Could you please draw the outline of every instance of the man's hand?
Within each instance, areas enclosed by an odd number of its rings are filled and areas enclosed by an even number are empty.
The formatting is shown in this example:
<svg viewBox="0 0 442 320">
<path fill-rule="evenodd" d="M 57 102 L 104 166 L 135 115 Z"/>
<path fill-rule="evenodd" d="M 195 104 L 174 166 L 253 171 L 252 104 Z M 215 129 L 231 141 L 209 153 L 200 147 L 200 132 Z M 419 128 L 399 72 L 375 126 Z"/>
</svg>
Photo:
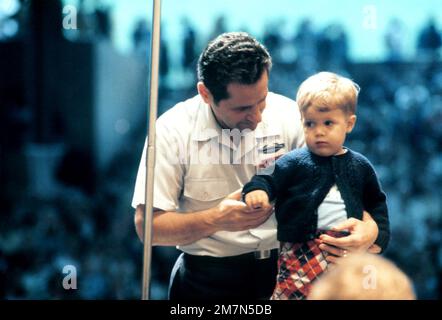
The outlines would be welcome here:
<svg viewBox="0 0 442 320">
<path fill-rule="evenodd" d="M 228 196 L 217 205 L 216 212 L 210 222 L 214 224 L 219 231 L 242 231 L 258 227 L 266 221 L 270 217 L 273 212 L 273 207 L 269 205 L 265 207 L 254 209 L 249 208 L 246 204 L 240 201 L 241 197 L 241 189 Z"/>
<path fill-rule="evenodd" d="M 270 207 L 269 200 L 268 196 L 266 192 L 262 190 L 254 190 L 246 195 L 245 200 L 246 203 L 249 208 L 253 209 L 257 209 L 266 208 Z"/>
<path fill-rule="evenodd" d="M 327 257 L 327 261 L 335 263 L 339 260 L 335 257 L 345 257 L 348 251 L 354 252 L 356 251 L 363 252 L 368 251 L 372 253 L 379 253 L 380 249 L 377 245 L 373 245 L 378 235 L 378 228 L 376 223 L 367 212 L 364 211 L 364 221 L 353 218 L 348 219 L 332 229 L 335 231 L 349 231 L 351 235 L 340 238 L 335 238 L 324 234 L 319 237 L 319 241 L 321 242 L 320 249 L 326 251 L 331 254 Z"/>
</svg>

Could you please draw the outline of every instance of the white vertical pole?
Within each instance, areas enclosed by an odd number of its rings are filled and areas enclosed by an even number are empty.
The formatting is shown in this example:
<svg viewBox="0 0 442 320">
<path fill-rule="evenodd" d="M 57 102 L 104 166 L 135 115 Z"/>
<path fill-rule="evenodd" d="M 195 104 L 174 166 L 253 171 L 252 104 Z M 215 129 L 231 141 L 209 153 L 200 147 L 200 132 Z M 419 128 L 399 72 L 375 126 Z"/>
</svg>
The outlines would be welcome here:
<svg viewBox="0 0 442 320">
<path fill-rule="evenodd" d="M 161 7 L 161 0 L 153 0 L 153 17 L 152 30 L 151 53 L 150 82 L 150 86 L 149 121 L 148 142 L 146 157 L 146 176 L 145 199 L 144 226 L 143 280 L 142 297 L 143 300 L 150 300 L 151 263 L 152 249 L 152 240 L 153 200 L 154 174 L 155 160 L 155 142 L 156 122 L 158 106 L 158 93 L 159 71 L 160 35 Z"/>
</svg>

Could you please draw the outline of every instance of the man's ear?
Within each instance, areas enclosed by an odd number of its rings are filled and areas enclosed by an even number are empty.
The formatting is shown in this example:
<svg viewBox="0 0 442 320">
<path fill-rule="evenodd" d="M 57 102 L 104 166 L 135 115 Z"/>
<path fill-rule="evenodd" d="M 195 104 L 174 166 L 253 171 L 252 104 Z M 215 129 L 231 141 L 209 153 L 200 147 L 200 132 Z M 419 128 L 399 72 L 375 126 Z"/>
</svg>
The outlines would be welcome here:
<svg viewBox="0 0 442 320">
<path fill-rule="evenodd" d="M 203 82 L 198 82 L 197 87 L 198 92 L 203 99 L 203 100 L 205 103 L 210 105 L 212 100 L 212 96 L 209 90 L 204 84 Z"/>
<path fill-rule="evenodd" d="M 357 117 L 356 115 L 352 115 L 348 118 L 347 123 L 347 133 L 350 133 L 353 129 L 356 123 Z"/>
</svg>

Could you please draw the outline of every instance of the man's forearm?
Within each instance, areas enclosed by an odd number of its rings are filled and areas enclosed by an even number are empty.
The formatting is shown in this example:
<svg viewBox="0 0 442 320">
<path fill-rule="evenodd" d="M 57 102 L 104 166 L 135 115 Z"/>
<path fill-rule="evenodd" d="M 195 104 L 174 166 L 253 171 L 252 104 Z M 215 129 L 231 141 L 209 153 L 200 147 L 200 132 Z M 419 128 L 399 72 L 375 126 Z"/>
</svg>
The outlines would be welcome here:
<svg viewBox="0 0 442 320">
<path fill-rule="evenodd" d="M 158 211 L 154 212 L 153 223 L 153 245 L 158 246 L 172 246 L 189 244 L 211 235 L 219 230 L 216 227 L 212 222 L 211 218 L 217 208 L 213 208 L 204 211 L 182 214 L 184 213 Z M 143 240 L 144 218 L 144 206 L 138 206 L 136 213 L 135 222 L 138 236 L 142 242 Z"/>
</svg>

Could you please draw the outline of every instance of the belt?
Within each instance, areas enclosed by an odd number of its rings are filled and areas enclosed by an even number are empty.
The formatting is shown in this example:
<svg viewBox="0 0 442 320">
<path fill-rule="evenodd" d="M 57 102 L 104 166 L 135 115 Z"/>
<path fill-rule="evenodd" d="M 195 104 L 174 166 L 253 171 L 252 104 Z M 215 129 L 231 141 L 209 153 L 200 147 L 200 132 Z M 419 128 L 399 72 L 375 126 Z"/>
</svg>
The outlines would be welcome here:
<svg viewBox="0 0 442 320">
<path fill-rule="evenodd" d="M 270 258 L 271 254 L 271 250 L 262 250 L 260 251 L 255 251 L 254 254 L 255 259 L 259 260 L 266 259 Z"/>
<path fill-rule="evenodd" d="M 278 249 L 270 249 L 268 250 L 261 250 L 235 256 L 220 257 L 206 256 L 201 256 L 191 255 L 184 252 L 184 258 L 187 262 L 192 264 L 195 263 L 203 263 L 216 264 L 221 263 L 230 264 L 230 263 L 234 264 L 242 262 L 263 261 L 269 259 L 273 256 L 276 257 L 278 253 Z"/>
</svg>

